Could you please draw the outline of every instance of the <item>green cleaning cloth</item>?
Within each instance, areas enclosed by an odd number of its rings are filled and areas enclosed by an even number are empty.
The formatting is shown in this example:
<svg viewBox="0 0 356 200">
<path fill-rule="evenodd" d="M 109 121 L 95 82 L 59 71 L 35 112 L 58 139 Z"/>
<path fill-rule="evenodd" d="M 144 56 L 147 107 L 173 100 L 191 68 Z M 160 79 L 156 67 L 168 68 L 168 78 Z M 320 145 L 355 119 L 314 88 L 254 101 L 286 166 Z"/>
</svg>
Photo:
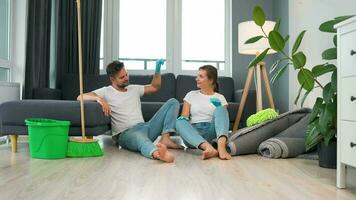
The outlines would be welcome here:
<svg viewBox="0 0 356 200">
<path fill-rule="evenodd" d="M 247 120 L 247 127 L 250 127 L 264 122 L 268 120 L 275 119 L 278 115 L 278 114 L 274 109 L 270 108 L 259 111 L 255 114 L 251 115 Z"/>
</svg>

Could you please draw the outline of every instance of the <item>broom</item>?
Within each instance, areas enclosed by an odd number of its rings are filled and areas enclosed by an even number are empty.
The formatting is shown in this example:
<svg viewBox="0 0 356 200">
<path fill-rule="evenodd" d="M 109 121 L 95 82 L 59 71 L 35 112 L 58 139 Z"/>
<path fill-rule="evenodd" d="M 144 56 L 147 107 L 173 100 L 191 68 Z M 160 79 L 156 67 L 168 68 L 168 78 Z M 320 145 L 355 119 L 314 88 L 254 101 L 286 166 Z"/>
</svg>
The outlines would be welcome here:
<svg viewBox="0 0 356 200">
<path fill-rule="evenodd" d="M 79 55 L 79 65 L 80 99 L 81 122 L 81 127 L 82 137 L 80 138 L 73 138 L 69 141 L 68 145 L 67 156 L 70 157 L 86 157 L 101 156 L 104 154 L 97 140 L 87 138 L 85 135 L 85 124 L 84 111 L 83 88 L 82 55 L 81 31 L 81 21 L 80 4 L 80 0 L 77 0 L 77 7 L 78 29 L 78 43 L 79 49 L 78 47 Z"/>
</svg>

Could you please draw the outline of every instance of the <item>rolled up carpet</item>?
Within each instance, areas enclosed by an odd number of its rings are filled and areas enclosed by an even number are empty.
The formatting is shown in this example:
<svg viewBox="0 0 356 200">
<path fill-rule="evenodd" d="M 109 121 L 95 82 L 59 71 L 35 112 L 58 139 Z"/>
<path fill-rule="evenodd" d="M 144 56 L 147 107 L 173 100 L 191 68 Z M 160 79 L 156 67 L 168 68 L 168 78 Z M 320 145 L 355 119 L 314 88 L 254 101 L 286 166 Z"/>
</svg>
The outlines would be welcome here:
<svg viewBox="0 0 356 200">
<path fill-rule="evenodd" d="M 305 152 L 305 148 L 304 146 L 305 140 L 302 138 L 290 138 L 284 137 L 280 138 L 276 137 L 273 137 L 261 143 L 258 148 L 258 153 L 263 156 L 265 157 L 272 158 L 288 158 L 295 157 Z"/>
<path fill-rule="evenodd" d="M 232 156 L 239 155 L 259 153 L 257 151 L 261 143 L 273 137 L 282 137 L 295 138 L 304 137 L 305 131 L 296 132 L 291 130 L 286 132 L 284 132 L 298 122 L 311 112 L 311 109 L 307 108 L 300 109 L 281 114 L 276 118 L 262 123 L 257 125 L 241 129 L 234 133 L 228 138 L 228 142 L 227 149 Z M 213 141 L 213 146 L 217 145 L 215 141 Z"/>
<path fill-rule="evenodd" d="M 308 123 L 308 118 L 309 114 L 306 114 L 303 118 L 286 129 L 279 134 L 261 143 L 258 148 L 258 153 L 264 157 L 273 158 L 288 158 L 295 157 L 305 152 L 305 135 Z"/>
</svg>

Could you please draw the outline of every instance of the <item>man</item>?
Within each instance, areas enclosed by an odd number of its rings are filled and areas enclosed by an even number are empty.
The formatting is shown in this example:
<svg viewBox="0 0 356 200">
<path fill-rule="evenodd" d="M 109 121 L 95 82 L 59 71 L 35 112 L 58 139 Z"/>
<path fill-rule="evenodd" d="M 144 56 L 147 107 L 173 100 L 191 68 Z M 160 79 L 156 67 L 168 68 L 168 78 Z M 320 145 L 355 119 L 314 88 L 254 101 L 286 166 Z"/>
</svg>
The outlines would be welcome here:
<svg viewBox="0 0 356 200">
<path fill-rule="evenodd" d="M 178 115 L 179 107 L 179 102 L 175 99 L 168 100 L 148 122 L 144 122 L 141 107 L 140 97 L 147 94 L 151 94 L 157 92 L 161 86 L 160 67 L 165 62 L 161 59 L 156 61 L 156 67 L 154 76 L 151 83 L 147 85 L 129 85 L 129 77 L 123 63 L 118 61 L 114 61 L 107 66 L 106 70 L 111 82 L 111 86 L 103 87 L 83 95 L 84 100 L 96 100 L 102 107 L 104 114 L 111 117 L 111 123 L 113 139 L 117 141 L 119 145 L 126 149 L 133 151 L 139 151 L 143 156 L 156 159 L 167 162 L 173 162 L 175 158 L 166 148 L 173 148 L 177 149 L 182 147 L 174 143 L 170 138 L 170 133 L 175 131 L 175 122 Z M 153 145 L 153 141 L 161 134 L 161 140 L 157 145 Z"/>
</svg>

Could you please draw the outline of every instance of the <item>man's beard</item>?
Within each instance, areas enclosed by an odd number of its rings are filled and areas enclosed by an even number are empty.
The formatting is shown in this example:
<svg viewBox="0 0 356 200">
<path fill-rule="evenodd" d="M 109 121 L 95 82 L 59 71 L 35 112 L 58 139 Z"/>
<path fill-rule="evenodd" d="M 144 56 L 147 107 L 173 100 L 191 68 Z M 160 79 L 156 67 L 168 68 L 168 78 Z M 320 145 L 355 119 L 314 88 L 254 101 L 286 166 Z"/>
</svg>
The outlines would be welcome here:
<svg viewBox="0 0 356 200">
<path fill-rule="evenodd" d="M 117 87 L 119 88 L 123 88 L 122 89 L 128 86 L 129 84 L 128 80 L 127 82 L 125 82 L 119 85 L 118 83 Z"/>
</svg>

